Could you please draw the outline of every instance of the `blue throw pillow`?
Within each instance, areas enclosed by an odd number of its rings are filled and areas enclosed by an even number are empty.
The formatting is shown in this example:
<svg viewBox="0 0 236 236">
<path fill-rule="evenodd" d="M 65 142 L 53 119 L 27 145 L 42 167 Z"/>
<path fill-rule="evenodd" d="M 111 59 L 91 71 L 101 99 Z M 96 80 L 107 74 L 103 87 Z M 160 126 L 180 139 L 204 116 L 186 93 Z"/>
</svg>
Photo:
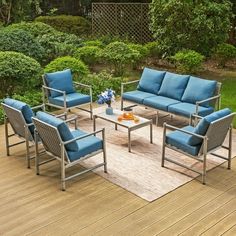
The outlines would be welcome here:
<svg viewBox="0 0 236 236">
<path fill-rule="evenodd" d="M 215 81 L 206 80 L 191 76 L 188 83 L 184 93 L 182 97 L 182 101 L 195 104 L 198 101 L 204 100 L 213 96 L 214 96 L 215 90 L 216 90 L 217 82 Z M 204 102 L 206 103 L 202 103 L 201 106 L 209 107 L 209 102 Z"/>
<path fill-rule="evenodd" d="M 206 133 L 211 122 L 215 121 L 228 115 L 231 114 L 231 110 L 229 108 L 225 108 L 225 109 L 220 110 L 213 113 L 204 117 L 198 124 L 195 128 L 194 131 L 194 133 L 204 136 Z M 188 144 L 193 146 L 198 145 L 202 142 L 202 139 L 199 138 L 194 136 L 191 136 L 188 141 Z"/>
<path fill-rule="evenodd" d="M 144 68 L 142 75 L 137 88 L 138 90 L 150 93 L 157 94 L 161 86 L 162 81 L 166 72 L 164 71 L 159 71 L 147 68 Z"/>
<path fill-rule="evenodd" d="M 74 138 L 69 129 L 68 125 L 62 120 L 44 112 L 39 111 L 38 113 L 37 111 L 36 117 L 40 120 L 53 126 L 57 128 L 63 141 L 68 141 Z M 65 146 L 68 151 L 72 151 L 77 152 L 78 150 L 78 146 L 76 142 L 76 141 L 73 142 Z"/>
<path fill-rule="evenodd" d="M 158 93 L 158 95 L 159 95 L 171 98 L 178 100 L 181 100 L 181 98 L 187 85 L 190 75 L 181 75 L 173 73 L 167 72 L 166 73 L 162 83 L 161 87 Z"/>
<path fill-rule="evenodd" d="M 72 78 L 71 70 L 69 69 L 65 70 L 52 73 L 47 73 L 46 72 L 45 77 L 48 87 L 60 90 L 66 92 L 66 94 L 75 92 L 73 85 Z M 58 96 L 62 96 L 64 94 L 54 91 L 50 91 L 50 94 L 53 98 Z"/>
<path fill-rule="evenodd" d="M 34 114 L 31 108 L 25 103 L 14 99 L 8 98 L 4 99 L 4 101 L 5 104 L 14 108 L 21 111 L 23 115 L 23 116 L 25 119 L 27 124 L 33 123 L 32 122 L 32 118 L 34 115 Z"/>
</svg>

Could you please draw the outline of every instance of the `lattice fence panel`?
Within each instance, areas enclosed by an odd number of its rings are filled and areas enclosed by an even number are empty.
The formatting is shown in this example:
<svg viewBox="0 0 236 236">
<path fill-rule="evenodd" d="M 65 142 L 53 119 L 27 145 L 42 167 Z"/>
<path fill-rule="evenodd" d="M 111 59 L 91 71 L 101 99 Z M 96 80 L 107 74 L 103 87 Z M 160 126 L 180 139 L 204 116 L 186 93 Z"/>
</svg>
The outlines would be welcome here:
<svg viewBox="0 0 236 236">
<path fill-rule="evenodd" d="M 118 35 L 122 37 L 126 37 L 140 43 L 148 42 L 153 40 L 151 33 L 149 29 L 149 18 L 148 14 L 149 8 L 149 4 L 141 3 L 92 3 L 92 22 L 93 34 L 98 35 L 106 35 L 104 34 Z"/>
</svg>

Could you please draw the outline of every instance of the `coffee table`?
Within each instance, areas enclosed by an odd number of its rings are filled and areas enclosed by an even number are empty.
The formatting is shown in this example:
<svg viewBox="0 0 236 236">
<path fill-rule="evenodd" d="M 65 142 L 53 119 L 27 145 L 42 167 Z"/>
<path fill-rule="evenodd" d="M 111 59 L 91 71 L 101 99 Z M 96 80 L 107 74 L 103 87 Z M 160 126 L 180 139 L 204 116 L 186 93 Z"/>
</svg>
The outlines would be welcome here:
<svg viewBox="0 0 236 236">
<path fill-rule="evenodd" d="M 139 116 L 134 115 L 139 119 L 139 122 L 136 123 L 132 120 L 126 120 L 118 121 L 118 117 L 123 114 L 123 111 L 114 109 L 113 111 L 113 115 L 108 115 L 104 112 L 106 111 L 93 115 L 93 128 L 95 132 L 96 130 L 96 119 L 99 118 L 115 124 L 115 130 L 117 130 L 117 126 L 121 126 L 127 128 L 128 132 L 128 149 L 130 153 L 131 151 L 131 132 L 138 129 L 146 126 L 150 126 L 150 143 L 153 143 L 153 135 L 152 124 L 152 120 L 149 120 Z"/>
</svg>

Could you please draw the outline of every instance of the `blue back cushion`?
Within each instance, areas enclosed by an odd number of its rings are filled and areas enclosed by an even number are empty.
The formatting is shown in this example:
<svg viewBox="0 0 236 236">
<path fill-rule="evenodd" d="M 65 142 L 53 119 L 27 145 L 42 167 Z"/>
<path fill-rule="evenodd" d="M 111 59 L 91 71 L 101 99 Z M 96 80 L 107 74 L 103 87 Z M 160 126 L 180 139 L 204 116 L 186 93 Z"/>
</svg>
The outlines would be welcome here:
<svg viewBox="0 0 236 236">
<path fill-rule="evenodd" d="M 157 94 L 161 86 L 162 81 L 166 72 L 164 71 L 159 71 L 147 68 L 144 68 L 140 81 L 137 88 L 138 90 L 150 93 Z"/>
<path fill-rule="evenodd" d="M 211 122 L 215 121 L 228 115 L 231 114 L 231 110 L 229 108 L 225 108 L 225 109 L 220 110 L 213 113 L 204 117 L 198 124 L 195 128 L 193 132 L 200 135 L 205 135 Z M 194 146 L 200 144 L 202 141 L 203 140 L 199 138 L 194 136 L 191 136 L 189 140 L 188 139 L 188 144 Z"/>
<path fill-rule="evenodd" d="M 72 81 L 72 77 L 71 70 L 69 69 L 65 70 L 52 73 L 47 73 L 46 72 L 45 77 L 48 87 L 64 91 L 66 92 L 66 94 L 75 92 Z M 64 94 L 54 91 L 50 91 L 51 98 L 52 97 L 62 96 Z"/>
<path fill-rule="evenodd" d="M 198 101 L 204 100 L 213 96 L 215 92 L 217 84 L 217 82 L 215 81 L 206 80 L 191 76 L 188 83 L 182 98 L 182 101 L 195 104 Z M 209 107 L 209 102 L 205 102 L 207 103 L 202 103 L 201 106 Z"/>
<path fill-rule="evenodd" d="M 173 73 L 167 72 L 166 73 L 162 83 L 161 87 L 158 93 L 160 95 L 164 96 L 178 100 L 181 100 L 181 98 L 187 85 L 190 75 L 181 75 Z"/>
<path fill-rule="evenodd" d="M 62 120 L 44 112 L 39 111 L 38 113 L 37 111 L 36 117 L 40 120 L 53 126 L 57 128 L 61 137 L 62 141 L 68 141 L 74 138 L 69 129 L 68 125 Z M 66 150 L 71 151 L 78 151 L 78 146 L 76 142 L 77 141 L 75 141 L 71 143 L 66 145 Z"/>
<path fill-rule="evenodd" d="M 23 116 L 25 119 L 27 124 L 33 123 L 32 122 L 32 118 L 34 115 L 34 114 L 31 108 L 25 103 L 14 99 L 8 98 L 4 99 L 4 101 L 5 104 L 14 108 L 21 111 L 23 115 Z"/>
</svg>

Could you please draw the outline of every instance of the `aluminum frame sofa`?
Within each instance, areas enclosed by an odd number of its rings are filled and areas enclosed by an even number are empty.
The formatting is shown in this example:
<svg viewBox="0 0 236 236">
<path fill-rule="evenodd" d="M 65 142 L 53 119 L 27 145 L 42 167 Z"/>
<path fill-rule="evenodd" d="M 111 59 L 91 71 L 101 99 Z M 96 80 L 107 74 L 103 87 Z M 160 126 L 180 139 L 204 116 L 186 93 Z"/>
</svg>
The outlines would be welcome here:
<svg viewBox="0 0 236 236">
<path fill-rule="evenodd" d="M 157 110 L 157 116 L 159 111 L 162 111 L 177 115 L 183 116 L 189 118 L 193 113 L 203 117 L 211 113 L 220 108 L 220 97 L 221 83 L 213 80 L 207 80 L 188 75 L 182 75 L 164 71 L 160 71 L 148 68 L 144 68 L 140 81 L 138 80 L 127 82 L 121 84 L 121 110 L 131 106 L 139 105 L 151 108 Z M 136 84 L 138 84 L 136 90 L 130 91 L 125 91 L 128 85 Z M 126 107 L 124 107 L 124 102 L 127 101 L 133 104 Z"/>
</svg>

